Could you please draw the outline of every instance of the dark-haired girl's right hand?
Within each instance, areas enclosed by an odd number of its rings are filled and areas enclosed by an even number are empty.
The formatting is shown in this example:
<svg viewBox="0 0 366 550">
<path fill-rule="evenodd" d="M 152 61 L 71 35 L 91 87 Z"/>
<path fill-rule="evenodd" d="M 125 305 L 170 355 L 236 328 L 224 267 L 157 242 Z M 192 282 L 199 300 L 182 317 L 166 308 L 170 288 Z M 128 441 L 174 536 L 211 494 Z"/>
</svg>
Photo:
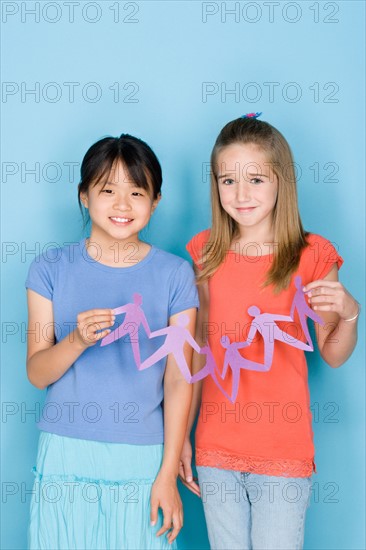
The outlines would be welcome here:
<svg viewBox="0 0 366 550">
<path fill-rule="evenodd" d="M 115 316 L 112 309 L 92 309 L 78 314 L 77 319 L 77 327 L 74 332 L 77 341 L 86 348 L 94 345 L 112 331 L 107 327 L 111 327 L 114 324 Z"/>
</svg>

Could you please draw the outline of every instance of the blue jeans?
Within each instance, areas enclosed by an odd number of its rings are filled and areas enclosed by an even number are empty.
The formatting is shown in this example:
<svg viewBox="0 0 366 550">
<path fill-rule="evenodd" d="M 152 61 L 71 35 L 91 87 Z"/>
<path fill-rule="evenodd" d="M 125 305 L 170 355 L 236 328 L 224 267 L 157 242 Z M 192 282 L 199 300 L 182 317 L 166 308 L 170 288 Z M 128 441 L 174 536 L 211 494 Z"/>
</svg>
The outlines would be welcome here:
<svg viewBox="0 0 366 550">
<path fill-rule="evenodd" d="M 303 548 L 305 517 L 311 494 L 311 478 L 290 478 L 262 475 L 201 466 L 197 468 L 199 482 L 211 548 L 217 550 L 298 550 Z"/>
</svg>

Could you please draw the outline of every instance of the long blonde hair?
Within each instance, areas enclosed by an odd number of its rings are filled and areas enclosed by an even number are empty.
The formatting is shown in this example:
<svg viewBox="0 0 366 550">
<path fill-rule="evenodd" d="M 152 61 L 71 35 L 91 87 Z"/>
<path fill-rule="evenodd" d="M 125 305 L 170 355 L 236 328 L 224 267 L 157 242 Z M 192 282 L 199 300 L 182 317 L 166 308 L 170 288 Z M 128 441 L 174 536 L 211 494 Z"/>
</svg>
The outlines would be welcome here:
<svg viewBox="0 0 366 550">
<path fill-rule="evenodd" d="M 273 261 L 264 281 L 265 286 L 273 284 L 276 292 L 283 290 L 288 286 L 292 275 L 298 267 L 302 250 L 307 246 L 306 238 L 307 234 L 304 230 L 301 221 L 298 208 L 296 181 L 293 158 L 289 145 L 281 133 L 269 124 L 254 118 L 238 118 L 228 123 L 221 131 L 215 143 L 211 156 L 211 191 L 212 225 L 209 240 L 205 245 L 200 261 L 202 268 L 197 279 L 198 283 L 205 281 L 216 271 L 223 261 L 230 247 L 233 240 L 238 234 L 238 225 L 223 208 L 220 201 L 217 178 L 217 156 L 222 149 L 233 144 L 254 144 L 264 151 L 268 156 L 268 162 L 278 181 L 278 191 L 276 203 L 273 212 L 274 241 L 276 245 L 273 255 Z"/>
</svg>

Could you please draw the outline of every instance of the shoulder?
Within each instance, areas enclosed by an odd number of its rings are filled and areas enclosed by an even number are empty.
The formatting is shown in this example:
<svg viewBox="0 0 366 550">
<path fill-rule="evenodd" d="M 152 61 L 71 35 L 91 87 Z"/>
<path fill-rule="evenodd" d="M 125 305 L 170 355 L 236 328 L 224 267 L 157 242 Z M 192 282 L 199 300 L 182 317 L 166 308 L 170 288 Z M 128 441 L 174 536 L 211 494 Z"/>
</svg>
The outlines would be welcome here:
<svg viewBox="0 0 366 550">
<path fill-rule="evenodd" d="M 328 243 L 331 243 L 331 241 L 320 235 L 315 233 L 311 233 L 309 232 L 306 236 L 306 240 L 310 246 L 316 244 L 316 243 L 324 245 Z"/>
<path fill-rule="evenodd" d="M 304 249 L 303 254 L 309 256 L 313 256 L 315 259 L 319 257 L 326 257 L 324 256 L 334 255 L 334 251 L 338 254 L 339 249 L 339 245 L 335 242 L 328 239 L 318 234 L 314 233 L 307 233 L 306 239 L 308 246 Z"/>
<path fill-rule="evenodd" d="M 49 243 L 43 246 L 41 253 L 34 258 L 29 267 L 28 276 L 27 280 L 37 277 L 46 277 L 50 280 L 54 279 L 57 275 L 59 273 L 68 268 L 71 264 L 75 264 L 78 258 L 82 257 L 82 240 L 81 242 L 69 243 L 65 246 L 61 247 L 54 243 Z"/>
<path fill-rule="evenodd" d="M 192 267 L 188 261 L 177 255 L 158 248 L 155 248 L 154 262 L 158 270 L 162 272 L 164 271 L 169 278 L 169 279 L 173 279 L 177 276 L 185 276 L 190 275 L 194 276 Z"/>
<path fill-rule="evenodd" d="M 169 298 L 169 317 L 186 309 L 195 308 L 199 305 L 195 281 L 195 277 L 193 269 L 189 262 L 177 255 L 159 249 L 155 249 L 155 263 L 159 269 L 154 269 L 159 285 L 168 292 Z"/>
<path fill-rule="evenodd" d="M 65 266 L 75 262 L 76 255 L 75 252 L 75 246 L 81 243 L 72 243 L 63 247 L 57 246 L 56 243 L 49 243 L 43 247 L 41 254 L 34 259 L 30 265 L 25 285 L 28 289 L 32 290 L 51 300 L 53 297 L 56 283 L 65 268 Z M 78 246 L 79 254 L 81 254 L 80 246 Z"/>
<path fill-rule="evenodd" d="M 33 261 L 31 265 L 38 265 L 43 268 L 48 268 L 52 269 L 52 266 L 68 263 L 74 263 L 75 259 L 82 255 L 82 241 L 78 242 L 70 243 L 64 246 L 59 246 L 55 243 L 50 243 L 44 246 L 41 253 Z"/>
<path fill-rule="evenodd" d="M 303 251 L 301 258 L 301 263 L 303 267 L 310 271 L 309 276 L 314 279 L 322 278 L 329 272 L 333 264 L 336 264 L 339 269 L 343 263 L 343 260 L 339 253 L 339 245 L 320 235 L 315 233 L 309 233 L 306 238 L 308 245 Z"/>
<path fill-rule="evenodd" d="M 200 232 L 193 236 L 191 240 L 187 243 L 187 248 L 192 245 L 196 246 L 199 245 L 203 245 L 207 243 L 210 237 L 211 229 L 209 228 Z"/>
<path fill-rule="evenodd" d="M 171 267 L 172 269 L 181 267 L 184 263 L 188 264 L 188 262 L 181 257 L 177 255 L 155 247 L 155 256 L 154 258 L 155 262 L 159 262 L 159 264 L 163 263 L 163 265 Z"/>
<path fill-rule="evenodd" d="M 211 229 L 207 229 L 197 234 L 187 243 L 186 248 L 195 263 L 200 260 L 202 256 L 203 250 L 208 241 L 210 237 Z"/>
</svg>

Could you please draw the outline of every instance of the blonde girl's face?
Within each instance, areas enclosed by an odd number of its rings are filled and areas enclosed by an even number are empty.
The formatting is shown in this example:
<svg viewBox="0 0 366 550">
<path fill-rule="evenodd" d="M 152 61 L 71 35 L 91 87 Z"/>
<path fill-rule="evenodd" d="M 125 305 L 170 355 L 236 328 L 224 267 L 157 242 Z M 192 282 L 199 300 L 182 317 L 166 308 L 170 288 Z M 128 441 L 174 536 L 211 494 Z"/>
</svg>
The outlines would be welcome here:
<svg viewBox="0 0 366 550">
<path fill-rule="evenodd" d="M 107 180 L 90 186 L 88 192 L 82 195 L 81 199 L 85 207 L 89 209 L 89 214 L 92 224 L 91 240 L 102 243 L 115 242 L 139 242 L 138 234 L 148 223 L 152 214 L 160 199 L 153 200 L 152 192 L 137 186 L 132 180 L 122 163 L 118 162 L 112 169 Z"/>
<path fill-rule="evenodd" d="M 224 148 L 218 153 L 216 169 L 218 190 L 222 208 L 237 222 L 241 237 L 250 232 L 251 238 L 257 231 L 259 236 L 271 235 L 272 229 L 273 214 L 277 198 L 278 182 L 265 152 L 256 145 L 235 143 Z"/>
</svg>

